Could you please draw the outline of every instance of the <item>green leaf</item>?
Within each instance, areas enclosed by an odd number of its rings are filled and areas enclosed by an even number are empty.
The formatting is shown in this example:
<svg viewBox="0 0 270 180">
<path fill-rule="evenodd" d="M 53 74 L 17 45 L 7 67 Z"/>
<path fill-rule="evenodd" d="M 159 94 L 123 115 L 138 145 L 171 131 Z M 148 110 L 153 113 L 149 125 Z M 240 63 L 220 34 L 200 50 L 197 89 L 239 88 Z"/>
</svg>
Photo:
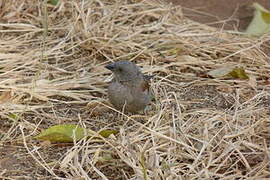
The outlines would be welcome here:
<svg viewBox="0 0 270 180">
<path fill-rule="evenodd" d="M 245 71 L 243 67 L 229 66 L 225 66 L 227 67 L 223 67 L 216 69 L 215 69 L 207 73 L 210 76 L 216 78 L 227 77 L 239 79 L 249 79 L 249 78 Z"/>
<path fill-rule="evenodd" d="M 76 125 L 70 125 L 64 124 L 66 125 L 56 125 L 49 128 L 40 133 L 39 135 L 35 137 L 36 139 L 45 141 L 56 142 L 63 142 L 65 143 L 70 142 L 77 141 L 88 135 L 89 135 L 89 131 Z"/>
<path fill-rule="evenodd" d="M 270 11 L 269 11 L 259 4 L 258 3 L 254 3 L 253 6 L 255 9 L 255 13 L 253 18 L 246 31 L 246 32 L 248 35 L 252 35 L 259 36 L 264 34 L 270 32 Z"/>
<path fill-rule="evenodd" d="M 17 114 L 11 113 L 7 116 L 13 120 L 17 120 L 18 118 Z"/>
<path fill-rule="evenodd" d="M 238 68 L 234 68 L 233 71 L 230 72 L 229 75 L 230 76 L 234 78 L 243 79 L 249 79 L 249 78 L 244 69 L 245 68 L 239 67 Z"/>
<path fill-rule="evenodd" d="M 48 0 L 47 2 L 52 5 L 56 6 L 58 4 L 59 0 Z"/>
<path fill-rule="evenodd" d="M 105 138 L 109 137 L 111 134 L 116 134 L 119 132 L 116 130 L 103 130 L 99 132 L 100 135 Z"/>
<path fill-rule="evenodd" d="M 264 21 L 268 24 L 270 24 L 270 13 L 268 12 L 262 12 L 262 17 Z"/>
</svg>

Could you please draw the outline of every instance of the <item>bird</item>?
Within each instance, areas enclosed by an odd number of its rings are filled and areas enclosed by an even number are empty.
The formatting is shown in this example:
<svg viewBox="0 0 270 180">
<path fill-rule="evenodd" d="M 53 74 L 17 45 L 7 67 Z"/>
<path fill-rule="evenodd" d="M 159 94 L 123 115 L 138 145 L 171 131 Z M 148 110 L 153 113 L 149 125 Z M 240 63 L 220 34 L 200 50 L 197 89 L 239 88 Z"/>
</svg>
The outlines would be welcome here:
<svg viewBox="0 0 270 180">
<path fill-rule="evenodd" d="M 154 76 L 145 75 L 141 72 L 140 68 L 134 63 L 130 61 L 123 60 L 119 61 L 106 65 L 105 67 L 112 72 L 114 76 L 108 87 L 108 97 L 111 104 L 118 110 L 123 111 L 121 110 L 127 111 L 133 113 L 137 113 L 145 109 L 148 104 L 150 104 L 151 100 L 150 83 L 150 79 Z"/>
</svg>

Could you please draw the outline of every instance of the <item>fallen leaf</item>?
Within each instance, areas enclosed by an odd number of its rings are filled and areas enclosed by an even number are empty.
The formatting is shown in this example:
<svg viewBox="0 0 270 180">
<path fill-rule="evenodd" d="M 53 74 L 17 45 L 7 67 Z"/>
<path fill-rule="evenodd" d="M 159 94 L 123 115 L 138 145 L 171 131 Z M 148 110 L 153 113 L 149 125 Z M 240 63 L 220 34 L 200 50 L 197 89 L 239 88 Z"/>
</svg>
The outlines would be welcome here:
<svg viewBox="0 0 270 180">
<path fill-rule="evenodd" d="M 59 0 L 48 0 L 47 2 L 52 5 L 56 6 L 58 4 Z"/>
<path fill-rule="evenodd" d="M 99 132 L 100 135 L 105 138 L 109 137 L 111 134 L 115 134 L 114 135 L 118 133 L 118 131 L 116 130 L 103 130 Z"/>
<path fill-rule="evenodd" d="M 239 67 L 235 68 L 228 74 L 228 75 L 234 78 L 241 79 L 249 79 L 249 77 L 246 73 L 244 69 L 245 68 Z"/>
<path fill-rule="evenodd" d="M 18 120 L 18 115 L 13 113 L 11 113 L 7 116 L 13 120 Z"/>
<path fill-rule="evenodd" d="M 63 142 L 65 143 L 70 142 L 77 141 L 90 134 L 89 133 L 85 128 L 81 128 L 81 127 L 77 125 L 67 124 L 69 125 L 65 124 L 63 125 L 56 125 L 49 128 L 40 133 L 39 135 L 35 137 L 36 139 L 45 141 L 56 142 Z"/>
<path fill-rule="evenodd" d="M 253 18 L 251 22 L 246 30 L 247 35 L 252 35 L 259 36 L 264 34 L 270 32 L 270 11 L 269 11 L 259 4 L 258 3 L 254 3 L 253 6 L 255 9 L 254 17 Z"/>
<path fill-rule="evenodd" d="M 106 138 L 110 136 L 112 134 L 116 134 L 119 132 L 115 130 L 108 130 L 106 129 L 101 131 L 97 134 L 96 132 L 89 130 L 88 130 L 77 125 L 69 124 L 64 124 L 62 125 L 56 125 L 49 128 L 45 130 L 35 137 L 36 139 L 40 140 L 45 141 L 44 145 L 47 145 L 49 142 L 54 143 L 67 143 L 77 141 L 87 136 L 96 136 L 96 138 L 98 138 L 98 134 L 103 137 Z"/>
<path fill-rule="evenodd" d="M 240 79 L 249 79 L 249 78 L 244 69 L 245 68 L 234 66 L 225 66 L 227 67 L 223 67 L 216 69 L 213 70 L 208 72 L 207 74 L 212 77 L 217 78 L 226 77 Z"/>
<path fill-rule="evenodd" d="M 236 66 L 225 66 L 227 67 L 223 67 L 212 70 L 207 73 L 209 76 L 216 78 L 224 77 L 230 73 L 235 67 Z"/>
</svg>

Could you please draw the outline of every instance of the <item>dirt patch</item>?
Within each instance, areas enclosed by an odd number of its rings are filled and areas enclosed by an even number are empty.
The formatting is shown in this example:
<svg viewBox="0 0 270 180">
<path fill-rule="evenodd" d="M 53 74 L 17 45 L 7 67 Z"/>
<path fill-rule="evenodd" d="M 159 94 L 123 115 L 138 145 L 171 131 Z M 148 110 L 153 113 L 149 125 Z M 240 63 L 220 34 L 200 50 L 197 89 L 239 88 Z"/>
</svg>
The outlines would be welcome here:
<svg viewBox="0 0 270 180">
<path fill-rule="evenodd" d="M 270 9 L 270 4 L 268 0 L 210 0 L 194 0 L 190 1 L 186 0 L 166 0 L 167 2 L 171 2 L 176 5 L 181 5 L 183 8 L 184 15 L 189 18 L 198 22 L 212 26 L 220 28 L 236 30 L 242 30 L 246 29 L 252 18 L 254 9 L 251 7 L 252 3 L 257 2 L 264 6 L 266 8 Z"/>
</svg>

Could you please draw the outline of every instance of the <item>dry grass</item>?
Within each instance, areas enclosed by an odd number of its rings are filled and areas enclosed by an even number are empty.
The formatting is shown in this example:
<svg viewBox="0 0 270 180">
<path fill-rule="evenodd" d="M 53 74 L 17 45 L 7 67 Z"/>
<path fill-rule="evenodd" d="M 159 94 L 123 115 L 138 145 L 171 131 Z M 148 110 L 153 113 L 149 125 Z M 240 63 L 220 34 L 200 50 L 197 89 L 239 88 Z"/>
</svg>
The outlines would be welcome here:
<svg viewBox="0 0 270 180">
<path fill-rule="evenodd" d="M 0 50 L 1 126 L 0 179 L 129 179 L 270 179 L 270 109 L 270 76 L 269 43 L 270 35 L 259 38 L 248 38 L 232 32 L 224 32 L 190 21 L 182 16 L 181 7 L 151 3 L 150 1 L 124 1 L 110 0 L 72 1 L 64 0 L 57 6 L 52 6 L 37 0 L 8 0 L 0 2 L 0 46 Z M 104 67 L 107 62 L 128 59 L 142 66 L 145 73 L 156 75 L 151 86 L 157 99 L 144 115 L 122 115 L 114 111 L 102 109 L 106 97 L 106 85 L 110 78 L 110 73 Z M 46 144 L 35 141 L 32 137 L 44 129 L 56 124 L 71 124 L 80 125 L 96 131 L 106 128 L 118 129 L 120 133 L 114 137 L 99 140 L 91 138 L 72 144 Z M 220 79 L 212 79 L 204 75 L 211 69 L 236 64 L 244 67 L 250 77 L 250 80 Z"/>
</svg>

